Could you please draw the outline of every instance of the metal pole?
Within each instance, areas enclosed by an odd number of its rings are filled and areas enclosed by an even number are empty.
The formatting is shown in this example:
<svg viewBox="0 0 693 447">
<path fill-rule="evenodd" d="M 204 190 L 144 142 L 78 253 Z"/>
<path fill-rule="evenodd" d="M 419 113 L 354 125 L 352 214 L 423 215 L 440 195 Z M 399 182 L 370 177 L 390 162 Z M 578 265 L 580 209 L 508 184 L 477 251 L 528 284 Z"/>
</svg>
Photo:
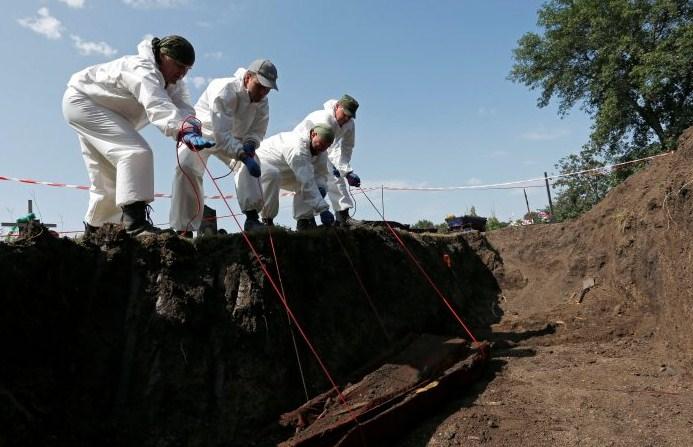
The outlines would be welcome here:
<svg viewBox="0 0 693 447">
<path fill-rule="evenodd" d="M 548 172 L 544 172 L 545 182 L 548 199 L 549 206 L 550 210 L 550 220 L 553 221 L 554 212 L 553 207 L 551 194 L 549 184 L 547 173 Z"/>
<path fill-rule="evenodd" d="M 33 211 L 32 201 L 30 198 L 28 201 L 28 214 L 31 214 Z"/>
<path fill-rule="evenodd" d="M 385 220 L 385 216 L 384 199 L 384 185 L 381 184 L 381 208 L 384 221 Z"/>
<path fill-rule="evenodd" d="M 527 209 L 527 211 L 528 215 L 531 215 L 530 207 L 529 205 L 528 198 L 526 192 L 526 188 L 523 188 L 524 195 L 526 203 Z M 527 216 L 529 217 L 531 216 Z"/>
</svg>

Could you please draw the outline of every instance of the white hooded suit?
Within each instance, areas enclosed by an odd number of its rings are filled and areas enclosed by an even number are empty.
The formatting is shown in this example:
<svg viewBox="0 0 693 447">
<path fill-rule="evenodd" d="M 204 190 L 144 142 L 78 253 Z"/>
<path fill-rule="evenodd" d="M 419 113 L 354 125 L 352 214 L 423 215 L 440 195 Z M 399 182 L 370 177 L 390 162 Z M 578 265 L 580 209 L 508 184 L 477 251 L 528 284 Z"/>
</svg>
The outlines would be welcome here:
<svg viewBox="0 0 693 447">
<path fill-rule="evenodd" d="M 232 78 L 213 79 L 195 105 L 196 117 L 202 121 L 203 136 L 216 142 L 216 146 L 195 153 L 182 146 L 178 153 L 180 166 L 176 166 L 173 183 L 173 194 L 169 220 L 172 227 L 177 230 L 197 230 L 201 223 L 203 203 L 203 179 L 205 172 L 205 166 L 210 155 L 214 155 L 231 168 L 242 166 L 239 157 L 245 142 L 252 141 L 258 146 L 265 136 L 269 119 L 269 103 L 267 97 L 256 103 L 252 103 L 243 82 L 247 69 L 239 67 Z M 258 209 L 261 205 L 260 185 L 257 178 L 236 175 L 236 189 L 241 210 Z"/>
<path fill-rule="evenodd" d="M 295 219 L 312 218 L 329 207 L 320 194 L 318 187 L 326 188 L 327 178 L 327 155 L 325 151 L 313 156 L 310 150 L 310 130 L 279 133 L 264 140 L 256 151 L 256 155 L 262 167 L 261 183 L 264 196 L 259 198 L 264 205 L 253 209 L 257 210 L 261 209 L 261 215 L 265 218 L 274 218 L 278 215 L 279 203 L 279 190 L 282 189 L 294 192 L 293 205 L 293 215 Z M 246 178 L 251 177 L 246 167 L 242 166 L 238 174 L 239 178 Z"/>
<path fill-rule="evenodd" d="M 324 108 L 311 113 L 300 123 L 295 127 L 294 131 L 301 131 L 312 128 L 316 124 L 326 124 L 331 127 L 335 135 L 335 139 L 332 145 L 327 149 L 327 155 L 329 162 L 328 168 L 329 174 L 327 178 L 327 192 L 335 212 L 351 209 L 354 205 L 349 193 L 349 188 L 345 179 L 346 174 L 354 170 L 350 165 L 355 141 L 355 124 L 353 118 L 340 127 L 334 113 L 337 100 L 331 99 L 324 103 Z M 340 173 L 340 177 L 335 177 L 332 173 L 333 166 Z"/>
<path fill-rule="evenodd" d="M 118 223 L 122 215 L 121 207 L 139 201 L 150 202 L 154 200 L 154 179 L 152 150 L 138 131 L 151 122 L 165 135 L 175 139 L 184 119 L 194 113 L 186 86 L 182 81 L 166 86 L 164 78 L 155 60 L 150 41 L 145 40 L 138 45 L 138 55 L 125 56 L 110 62 L 92 66 L 74 74 L 69 81 L 63 100 L 63 114 L 68 123 L 78 134 L 82 153 L 91 183 L 89 207 L 84 222 L 97 227 L 109 222 Z"/>
</svg>

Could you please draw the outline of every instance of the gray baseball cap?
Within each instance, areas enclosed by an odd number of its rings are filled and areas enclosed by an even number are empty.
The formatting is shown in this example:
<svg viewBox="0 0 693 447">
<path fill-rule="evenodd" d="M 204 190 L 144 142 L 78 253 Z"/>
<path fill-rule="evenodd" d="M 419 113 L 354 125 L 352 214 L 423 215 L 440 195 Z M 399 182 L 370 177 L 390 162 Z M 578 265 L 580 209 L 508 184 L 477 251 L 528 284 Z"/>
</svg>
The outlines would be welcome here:
<svg viewBox="0 0 693 447">
<path fill-rule="evenodd" d="M 265 87 L 278 90 L 277 83 L 276 83 L 278 76 L 276 67 L 269 59 L 259 59 L 252 62 L 248 68 L 248 71 L 255 73 L 260 83 Z"/>
</svg>

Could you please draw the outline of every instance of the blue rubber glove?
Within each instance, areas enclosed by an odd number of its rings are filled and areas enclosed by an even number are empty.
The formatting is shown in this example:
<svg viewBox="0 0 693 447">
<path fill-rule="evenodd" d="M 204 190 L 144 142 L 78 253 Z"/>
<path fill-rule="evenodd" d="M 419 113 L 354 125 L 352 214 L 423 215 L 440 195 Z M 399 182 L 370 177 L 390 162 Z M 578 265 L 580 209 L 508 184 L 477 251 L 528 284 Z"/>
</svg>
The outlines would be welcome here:
<svg viewBox="0 0 693 447">
<path fill-rule="evenodd" d="M 185 144 L 192 150 L 201 150 L 201 149 L 213 147 L 216 144 L 212 141 L 208 140 L 200 135 L 194 132 L 190 132 L 183 135 L 182 139 Z"/>
<path fill-rule="evenodd" d="M 241 160 L 245 165 L 249 172 L 253 177 L 259 178 L 261 174 L 261 169 L 255 158 L 248 156 L 244 156 Z"/>
<path fill-rule="evenodd" d="M 323 225 L 328 226 L 330 226 L 334 223 L 335 219 L 334 215 L 328 210 L 326 210 L 320 213 L 320 219 Z"/>
<path fill-rule="evenodd" d="M 326 190 L 322 187 L 318 187 L 318 189 L 322 198 L 324 198 L 326 195 Z"/>
<path fill-rule="evenodd" d="M 359 177 L 360 176 L 356 175 L 353 171 L 346 174 L 346 178 L 349 185 L 353 187 L 360 187 L 361 182 Z"/>
<path fill-rule="evenodd" d="M 256 144 L 254 141 L 248 141 L 244 143 L 242 148 L 243 150 L 248 156 L 253 157 L 255 156 Z"/>
<path fill-rule="evenodd" d="M 336 167 L 333 166 L 332 170 L 332 174 L 337 178 L 341 177 L 340 176 L 340 174 Z"/>
</svg>

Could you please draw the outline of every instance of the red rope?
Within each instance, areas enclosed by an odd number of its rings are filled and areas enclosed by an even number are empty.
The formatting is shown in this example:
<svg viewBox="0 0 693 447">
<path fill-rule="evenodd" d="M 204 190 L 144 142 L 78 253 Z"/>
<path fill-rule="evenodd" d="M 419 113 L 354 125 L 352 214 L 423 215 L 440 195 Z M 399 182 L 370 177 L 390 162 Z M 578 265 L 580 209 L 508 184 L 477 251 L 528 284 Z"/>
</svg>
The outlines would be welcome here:
<svg viewBox="0 0 693 447">
<path fill-rule="evenodd" d="M 396 232 L 386 220 L 362 188 L 358 188 L 371 204 L 376 211 L 380 216 L 387 227 L 390 231 L 425 278 L 438 295 L 457 321 L 462 326 L 473 342 L 477 343 L 477 340 L 447 299 L 427 273 L 416 258 L 407 247 Z"/>
<path fill-rule="evenodd" d="M 288 314 L 287 315 L 288 323 L 296 359 L 304 391 L 306 402 L 310 400 L 301 360 L 291 320 Z M 282 294 L 286 296 L 280 271 L 279 262 L 276 252 L 274 243 L 270 228 L 268 228 L 268 235 L 272 252 L 273 258 L 275 262 L 276 271 Z"/>
<path fill-rule="evenodd" d="M 372 299 L 351 259 L 346 248 L 340 238 L 337 230 L 333 226 L 335 236 L 352 270 L 356 279 L 372 310 L 375 315 L 378 322 L 388 342 L 391 342 L 392 340 L 378 311 Z"/>
<path fill-rule="evenodd" d="M 200 121 L 192 115 L 188 115 L 181 123 L 177 138 L 176 148 L 175 148 L 178 167 L 190 184 L 196 197 L 197 205 L 196 212 L 195 214 L 186 225 L 185 231 L 190 231 L 193 220 L 202 213 L 201 192 L 197 189 L 193 180 L 183 168 L 180 162 L 180 158 L 178 152 L 179 147 L 183 144 L 183 132 L 186 125 L 189 118 L 191 118 Z M 203 166 L 207 169 L 203 159 L 199 154 L 199 150 L 197 150 L 191 145 L 186 145 L 190 151 L 197 153 L 199 159 Z"/>
<path fill-rule="evenodd" d="M 315 348 L 288 304 L 286 298 L 276 284 L 249 238 L 234 213 L 216 181 L 205 164 L 205 169 L 217 190 L 222 197 L 224 203 L 228 209 L 240 230 L 243 238 L 246 244 L 251 251 L 269 282 L 280 300 L 291 320 L 294 324 L 325 375 L 342 404 L 346 406 L 346 400 L 326 366 Z"/>
</svg>

